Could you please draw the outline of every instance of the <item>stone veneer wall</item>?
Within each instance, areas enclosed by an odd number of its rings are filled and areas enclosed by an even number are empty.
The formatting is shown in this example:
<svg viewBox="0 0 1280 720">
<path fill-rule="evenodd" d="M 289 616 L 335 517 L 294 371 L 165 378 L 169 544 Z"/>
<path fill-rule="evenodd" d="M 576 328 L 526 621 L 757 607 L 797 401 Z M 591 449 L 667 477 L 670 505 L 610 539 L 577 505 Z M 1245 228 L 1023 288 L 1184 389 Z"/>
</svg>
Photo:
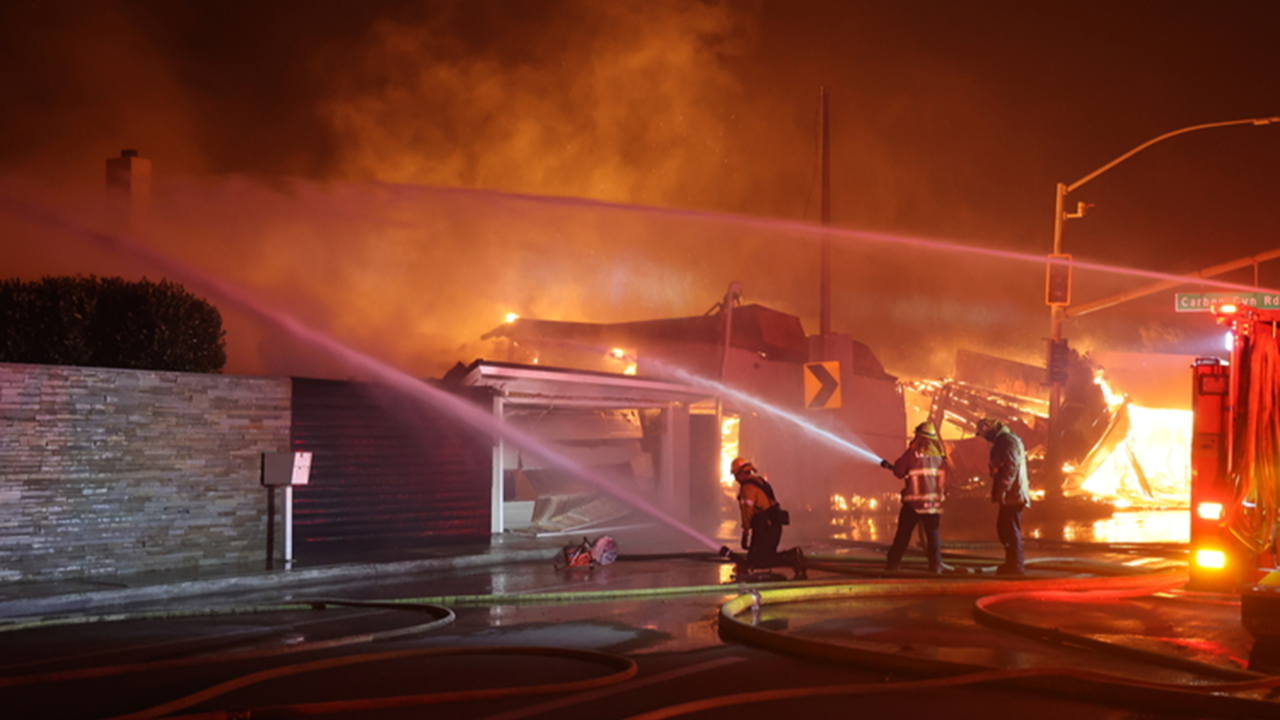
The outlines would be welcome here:
<svg viewBox="0 0 1280 720">
<path fill-rule="evenodd" d="M 261 453 L 289 450 L 291 381 L 287 379 L 40 365 L 0 364 L 0 581 L 92 578 L 139 572 L 191 569 L 266 562 L 267 492 L 260 484 Z"/>
</svg>

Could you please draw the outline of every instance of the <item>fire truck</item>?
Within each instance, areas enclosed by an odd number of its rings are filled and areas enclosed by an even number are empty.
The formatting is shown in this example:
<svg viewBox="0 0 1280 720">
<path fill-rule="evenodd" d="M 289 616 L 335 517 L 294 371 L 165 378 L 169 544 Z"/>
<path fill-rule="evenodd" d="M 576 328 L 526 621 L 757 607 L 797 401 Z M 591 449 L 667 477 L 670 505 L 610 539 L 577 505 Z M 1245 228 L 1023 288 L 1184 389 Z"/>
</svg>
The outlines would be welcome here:
<svg viewBox="0 0 1280 720">
<path fill-rule="evenodd" d="M 1257 640 L 1275 643 L 1280 637 L 1280 579 L 1277 534 L 1280 529 L 1280 311 L 1225 303 L 1212 308 L 1219 323 L 1231 329 L 1232 345 L 1229 359 L 1201 358 L 1193 364 L 1193 429 L 1191 466 L 1190 591 L 1241 593 L 1242 623 Z"/>
</svg>

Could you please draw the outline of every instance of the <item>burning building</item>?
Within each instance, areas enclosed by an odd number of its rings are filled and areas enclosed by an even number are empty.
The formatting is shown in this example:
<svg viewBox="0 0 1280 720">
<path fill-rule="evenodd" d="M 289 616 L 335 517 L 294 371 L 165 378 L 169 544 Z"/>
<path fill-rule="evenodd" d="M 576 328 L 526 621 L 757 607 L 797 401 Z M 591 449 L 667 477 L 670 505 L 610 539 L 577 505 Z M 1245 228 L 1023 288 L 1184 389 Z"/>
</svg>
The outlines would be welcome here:
<svg viewBox="0 0 1280 720">
<path fill-rule="evenodd" d="M 1106 352 L 1071 354 L 1057 431 L 1050 438 L 1046 369 L 961 349 L 957 354 L 955 375 L 952 379 L 909 382 L 906 390 L 914 415 L 935 422 L 947 440 L 958 477 L 957 495 L 985 496 L 987 443 L 973 436 L 974 425 L 983 417 L 1001 418 L 1023 439 L 1027 447 L 1034 497 L 1050 500 L 1048 507 L 1089 514 L 1129 508 L 1160 509 L 1185 508 L 1188 502 L 1191 416 L 1187 386 L 1192 359 L 1185 356 Z M 1063 464 L 1060 482 L 1045 465 L 1048 444 L 1055 443 Z"/>
<path fill-rule="evenodd" d="M 737 454 L 752 459 L 770 479 L 798 524 L 827 525 L 834 495 L 873 494 L 891 489 L 897 482 L 877 466 L 875 459 L 899 454 L 906 440 L 906 413 L 896 377 L 889 375 L 869 348 L 846 335 L 806 336 L 799 318 L 757 304 L 743 304 L 736 283 L 722 300 L 701 316 L 606 324 L 515 318 L 485 334 L 484 339 L 495 342 L 503 361 L 514 366 L 567 369 L 664 380 L 704 389 L 711 401 L 689 405 L 688 491 L 679 490 L 678 510 L 688 496 L 688 517 L 704 523 L 720 522 L 735 493 L 728 463 Z M 596 413 L 590 421 L 580 415 L 577 432 L 561 427 L 559 446 L 581 445 L 604 418 Z M 512 480 L 537 486 L 523 491 L 544 499 L 558 481 L 522 467 Z M 644 437 L 645 414 L 629 422 L 638 440 Z"/>
</svg>

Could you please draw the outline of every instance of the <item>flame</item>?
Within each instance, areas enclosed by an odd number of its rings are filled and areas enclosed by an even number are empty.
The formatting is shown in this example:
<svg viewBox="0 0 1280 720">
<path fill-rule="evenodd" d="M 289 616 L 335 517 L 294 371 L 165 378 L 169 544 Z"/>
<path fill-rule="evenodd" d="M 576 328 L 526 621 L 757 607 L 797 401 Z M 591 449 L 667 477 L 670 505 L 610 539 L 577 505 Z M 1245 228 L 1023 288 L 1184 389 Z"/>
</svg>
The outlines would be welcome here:
<svg viewBox="0 0 1280 720">
<path fill-rule="evenodd" d="M 616 364 L 621 363 L 623 367 L 621 372 L 626 375 L 633 376 L 637 374 L 638 361 L 635 352 L 620 348 L 613 348 L 607 353 L 607 357 Z"/>
<path fill-rule="evenodd" d="M 836 512 L 874 512 L 880 509 L 881 503 L 877 497 L 871 496 L 833 494 L 830 499 L 831 509 Z"/>
<path fill-rule="evenodd" d="M 1126 401 L 1126 396 L 1113 390 L 1108 382 L 1107 383 L 1101 371 L 1096 371 L 1094 379 L 1094 383 L 1098 385 L 1110 410 L 1114 411 Z"/>
<path fill-rule="evenodd" d="M 1180 508 L 1189 506 L 1190 488 L 1190 450 L 1193 421 L 1192 411 L 1186 410 L 1147 408 L 1130 403 L 1127 397 L 1114 391 L 1100 375 L 1094 380 L 1100 387 L 1112 412 L 1128 412 L 1129 426 L 1126 435 L 1105 458 L 1097 459 L 1090 473 L 1080 486 L 1080 490 L 1111 503 L 1120 509 L 1132 507 L 1155 508 Z M 1068 473 L 1077 470 L 1069 467 Z"/>
<path fill-rule="evenodd" d="M 720 481 L 723 487 L 734 487 L 735 480 L 730 470 L 732 460 L 739 456 L 740 445 L 739 434 L 741 424 L 739 415 L 724 414 L 721 419 L 721 463 L 722 473 Z"/>
</svg>

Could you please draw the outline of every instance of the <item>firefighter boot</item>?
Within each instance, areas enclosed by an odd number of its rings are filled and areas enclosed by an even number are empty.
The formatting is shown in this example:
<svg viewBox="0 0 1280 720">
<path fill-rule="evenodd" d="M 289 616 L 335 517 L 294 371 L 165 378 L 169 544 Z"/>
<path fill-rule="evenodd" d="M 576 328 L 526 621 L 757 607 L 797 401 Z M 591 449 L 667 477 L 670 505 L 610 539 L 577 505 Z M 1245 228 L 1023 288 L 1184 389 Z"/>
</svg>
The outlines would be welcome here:
<svg viewBox="0 0 1280 720">
<path fill-rule="evenodd" d="M 797 546 L 793 551 L 795 556 L 794 573 L 793 579 L 800 580 L 808 578 L 807 571 L 807 560 L 801 548 Z"/>
</svg>

